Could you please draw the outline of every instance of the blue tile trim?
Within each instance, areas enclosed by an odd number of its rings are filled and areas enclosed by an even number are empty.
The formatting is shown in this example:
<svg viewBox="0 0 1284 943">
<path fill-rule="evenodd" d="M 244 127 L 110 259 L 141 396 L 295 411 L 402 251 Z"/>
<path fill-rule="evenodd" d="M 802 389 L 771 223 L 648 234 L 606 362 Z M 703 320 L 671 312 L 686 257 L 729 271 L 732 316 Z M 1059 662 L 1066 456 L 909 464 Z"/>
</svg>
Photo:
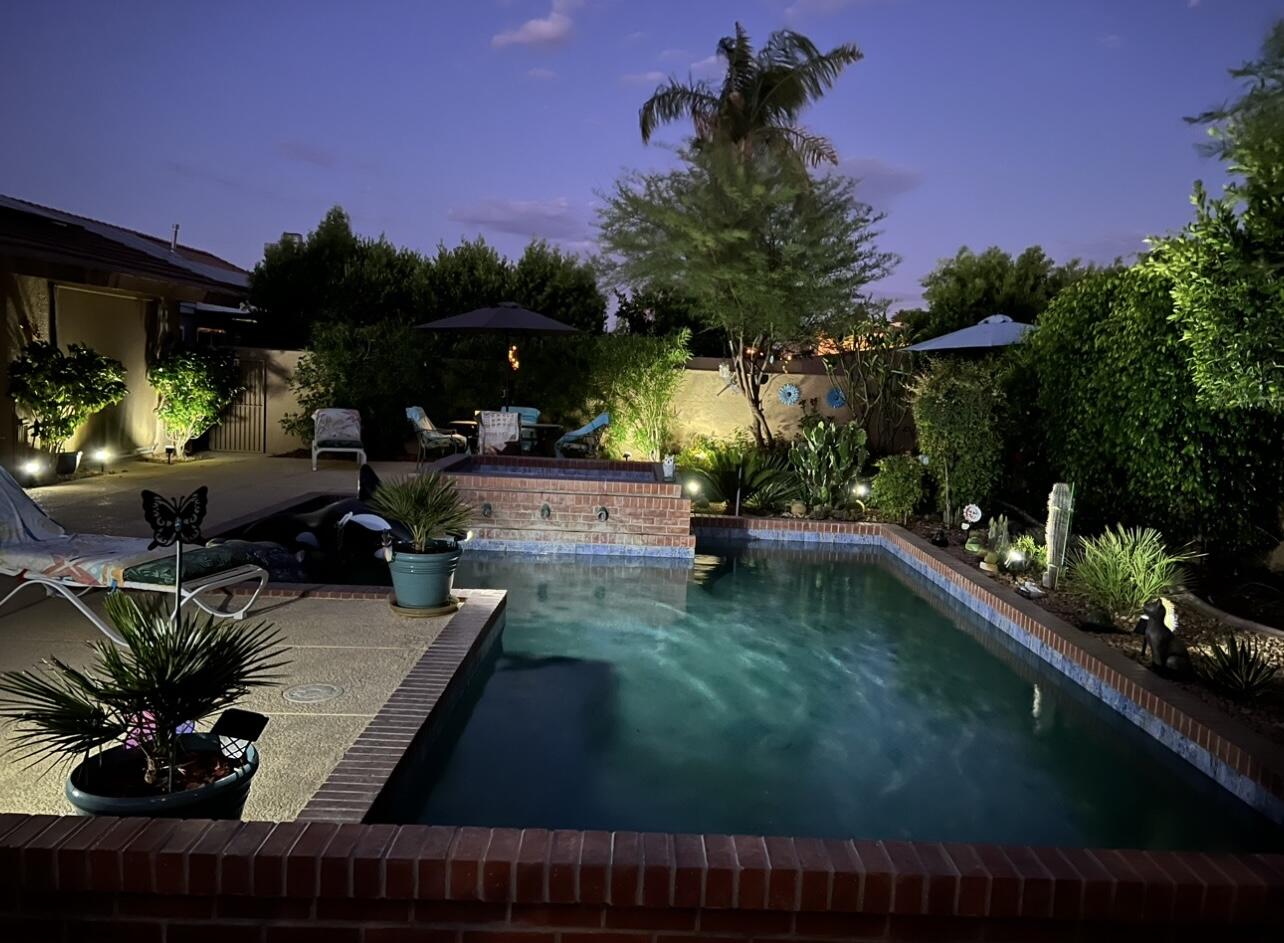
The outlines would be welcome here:
<svg viewBox="0 0 1284 943">
<path fill-rule="evenodd" d="M 694 547 L 677 547 L 673 548 L 645 546 L 587 543 L 473 538 L 464 545 L 467 550 L 489 552 L 495 551 L 514 552 L 538 555 L 585 555 L 639 557 L 657 557 L 691 559 L 695 557 Z"/>
<path fill-rule="evenodd" d="M 950 579 L 932 568 L 914 552 L 882 536 L 851 533 L 832 533 L 746 528 L 703 528 L 693 525 L 697 537 L 720 538 L 742 536 L 761 541 L 873 545 L 879 546 L 942 591 L 982 617 L 985 621 L 1048 664 L 1215 781 L 1245 803 L 1278 824 L 1284 825 L 1284 801 L 1151 713 L 997 611 L 968 586 Z"/>
</svg>

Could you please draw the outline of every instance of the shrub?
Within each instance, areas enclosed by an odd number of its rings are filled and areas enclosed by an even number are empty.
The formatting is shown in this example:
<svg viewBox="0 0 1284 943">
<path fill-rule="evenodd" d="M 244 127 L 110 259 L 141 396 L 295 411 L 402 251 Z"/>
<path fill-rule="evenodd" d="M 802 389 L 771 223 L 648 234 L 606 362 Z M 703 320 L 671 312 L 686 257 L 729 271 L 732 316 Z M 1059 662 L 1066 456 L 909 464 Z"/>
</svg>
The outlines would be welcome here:
<svg viewBox="0 0 1284 943">
<path fill-rule="evenodd" d="M 877 464 L 878 472 L 873 481 L 871 489 L 871 503 L 881 511 L 905 523 L 924 497 L 924 467 L 913 455 L 893 455 L 881 459 Z"/>
<path fill-rule="evenodd" d="M 15 403 L 31 417 L 32 430 L 43 449 L 57 454 L 85 422 L 97 412 L 120 402 L 126 396 L 125 371 L 121 363 L 82 345 L 71 344 L 65 354 L 52 342 L 34 341 L 8 366 L 9 392 Z"/>
<path fill-rule="evenodd" d="M 1282 494 L 1280 465 L 1284 458 L 1284 420 L 1256 409 L 1218 410 L 1201 405 L 1179 325 L 1174 322 L 1170 282 L 1145 262 L 1130 269 L 1091 274 L 1062 292 L 1040 318 L 1039 327 L 1021 347 L 1038 377 L 1038 397 L 1047 454 L 1058 480 L 1074 482 L 1079 519 L 1100 523 L 1107 520 L 1150 524 L 1178 541 L 1199 540 L 1209 549 L 1232 551 L 1257 545 L 1263 540 L 1262 521 L 1275 521 Z"/>
<path fill-rule="evenodd" d="M 1041 571 L 1047 567 L 1047 549 L 1046 544 L 1030 534 L 1021 534 L 1011 545 L 1009 552 L 1009 558 L 1014 554 L 1019 554 L 1026 568 Z"/>
<path fill-rule="evenodd" d="M 852 423 L 843 425 L 830 420 L 820 420 L 806 427 L 790 448 L 789 459 L 797 475 L 801 498 L 810 506 L 841 506 L 849 500 L 849 491 L 863 467 L 868 456 L 866 445 L 867 437 L 865 430 Z"/>
<path fill-rule="evenodd" d="M 994 365 L 938 360 L 917 378 L 911 390 L 912 410 L 920 447 L 929 457 L 928 472 L 938 484 L 941 505 L 947 525 L 955 522 L 955 509 L 969 503 L 984 504 L 999 476 L 1002 454 L 1001 418 L 1004 398 Z"/>
<path fill-rule="evenodd" d="M 1278 672 L 1277 666 L 1271 663 L 1267 651 L 1250 638 L 1238 639 L 1233 633 L 1223 642 L 1213 643 L 1204 668 L 1205 677 L 1212 686 L 1233 697 L 1251 700 L 1260 696 L 1272 682 Z"/>
<path fill-rule="evenodd" d="M 1080 548 L 1070 563 L 1070 587 L 1101 608 L 1118 622 L 1128 622 L 1139 617 L 1145 603 L 1172 592 L 1181 586 L 1184 576 L 1184 564 L 1194 556 L 1186 551 L 1171 552 L 1167 549 L 1159 532 L 1151 528 L 1126 529 L 1121 525 L 1094 538 L 1080 538 Z"/>
<path fill-rule="evenodd" d="M 160 395 L 157 410 L 168 441 L 180 458 L 184 457 L 187 443 L 202 434 L 216 422 L 221 412 L 241 390 L 234 358 L 229 353 L 197 350 L 176 350 L 162 358 L 148 370 L 148 380 Z"/>
<path fill-rule="evenodd" d="M 436 540 L 465 536 L 472 511 L 459 497 L 453 480 L 436 471 L 420 475 L 403 477 L 381 483 L 371 497 L 371 506 L 386 517 L 404 525 L 411 534 L 411 549 L 416 553 L 426 553 Z"/>
<path fill-rule="evenodd" d="M 653 462 L 660 460 L 670 437 L 669 432 L 672 419 L 672 401 L 683 378 L 683 370 L 689 358 L 690 331 L 684 329 L 670 336 L 652 336 L 611 334 L 598 338 L 594 366 L 599 396 L 604 406 L 611 414 L 611 423 L 605 436 L 607 452 L 614 455 L 637 451 Z"/>
<path fill-rule="evenodd" d="M 370 325 L 356 325 L 338 322 L 318 324 L 313 333 L 312 343 L 299 362 L 290 384 L 298 399 L 302 412 L 287 414 L 280 420 L 283 429 L 308 441 L 312 440 L 312 413 L 319 408 L 357 408 L 363 419 L 363 438 L 369 451 L 379 454 L 398 454 L 410 431 L 404 413 L 406 406 L 431 402 L 425 387 L 426 362 L 424 333 L 397 322 L 385 321 Z"/>
<path fill-rule="evenodd" d="M 766 511 L 773 510 L 793 500 L 798 494 L 797 478 L 789 462 L 787 454 L 779 450 L 765 449 L 739 442 L 725 443 L 709 442 L 698 450 L 686 452 L 687 461 L 681 466 L 701 483 L 706 498 L 727 502 L 733 506 L 738 491 L 742 508 Z"/>
</svg>

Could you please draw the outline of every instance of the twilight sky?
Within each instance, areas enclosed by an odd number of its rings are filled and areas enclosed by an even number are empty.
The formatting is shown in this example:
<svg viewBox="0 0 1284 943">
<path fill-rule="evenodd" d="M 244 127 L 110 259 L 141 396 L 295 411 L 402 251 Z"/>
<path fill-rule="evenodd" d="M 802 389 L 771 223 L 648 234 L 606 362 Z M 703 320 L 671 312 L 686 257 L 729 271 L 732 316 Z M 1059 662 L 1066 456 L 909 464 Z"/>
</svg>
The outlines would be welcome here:
<svg viewBox="0 0 1284 943">
<path fill-rule="evenodd" d="M 1039 242 L 1055 257 L 1107 260 L 1139 249 L 1143 235 L 1178 228 L 1188 217 L 1192 180 L 1220 181 L 1215 165 L 1195 152 L 1201 134 L 1180 119 L 1222 100 L 1234 90 L 1225 70 L 1254 55 L 1272 20 L 1284 13 L 1280 0 L 418 0 L 223 0 L 216 4 L 186 0 L 6 0 L 1 18 L 0 192 L 161 235 L 181 222 L 182 240 L 250 267 L 281 231 L 308 231 L 334 202 L 347 208 L 358 231 L 424 250 L 479 233 L 512 256 L 534 235 L 577 249 L 591 248 L 594 195 L 625 169 L 663 167 L 673 160 L 666 147 L 640 144 L 636 109 L 664 75 L 708 77 L 715 41 L 741 19 L 757 42 L 784 25 L 803 31 L 823 48 L 853 40 L 866 55 L 804 122 L 835 142 L 846 171 L 862 178 L 863 198 L 889 211 L 883 244 L 904 256 L 900 268 L 879 286 L 886 295 L 913 302 L 923 273 L 963 244 L 1018 249 Z M 675 125 L 660 136 L 671 145 L 689 130 Z"/>
</svg>

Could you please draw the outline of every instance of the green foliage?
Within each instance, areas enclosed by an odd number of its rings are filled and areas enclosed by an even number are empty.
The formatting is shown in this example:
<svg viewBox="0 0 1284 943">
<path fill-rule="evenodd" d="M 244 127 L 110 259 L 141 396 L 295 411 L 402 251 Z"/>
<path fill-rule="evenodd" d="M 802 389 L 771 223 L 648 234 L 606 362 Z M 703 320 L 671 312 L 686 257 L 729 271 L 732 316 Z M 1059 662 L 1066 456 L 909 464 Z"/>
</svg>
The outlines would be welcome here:
<svg viewBox="0 0 1284 943">
<path fill-rule="evenodd" d="M 439 472 L 432 471 L 421 475 L 405 476 L 381 482 L 370 500 L 371 507 L 389 519 L 403 524 L 412 534 L 411 548 L 417 553 L 427 553 L 435 541 L 450 538 L 458 539 L 466 534 L 472 511 L 459 497 L 453 480 Z"/>
<path fill-rule="evenodd" d="M 229 353 L 209 350 L 173 350 L 148 369 L 148 379 L 159 395 L 157 411 L 169 442 L 178 456 L 185 457 L 186 443 L 202 434 L 216 422 L 221 412 L 240 393 L 239 377 L 234 358 Z"/>
<path fill-rule="evenodd" d="M 1012 543 L 1010 552 L 1020 554 L 1026 563 L 1026 568 L 1042 571 L 1047 567 L 1047 548 L 1045 543 L 1031 534 L 1021 534 Z"/>
<path fill-rule="evenodd" d="M 1039 246 L 1031 246 L 1015 258 L 998 247 L 991 247 L 978 254 L 965 246 L 954 257 L 943 260 L 921 281 L 926 308 L 898 313 L 897 320 L 905 324 L 909 336 L 915 339 L 932 338 L 973 325 L 989 315 L 1006 314 L 1018 322 L 1032 323 L 1058 293 L 1085 273 L 1077 259 L 1058 267 Z"/>
<path fill-rule="evenodd" d="M 549 245 L 544 240 L 536 240 L 527 245 L 511 272 L 511 299 L 525 307 L 592 334 L 600 334 L 605 330 L 606 314 L 606 299 L 598 288 L 596 271 L 592 265 Z"/>
<path fill-rule="evenodd" d="M 839 507 L 849 503 L 850 492 L 868 457 L 866 431 L 853 423 L 844 424 L 822 419 L 804 429 L 791 447 L 789 457 L 798 479 L 801 498 L 811 507 Z"/>
<path fill-rule="evenodd" d="M 671 172 L 627 175 L 604 197 L 599 216 L 600 239 L 616 282 L 638 289 L 670 291 L 690 300 L 693 314 L 725 336 L 738 383 L 754 417 L 753 433 L 758 444 L 770 444 L 772 437 L 760 402 L 769 363 L 782 344 L 813 341 L 833 320 L 864 303 L 867 284 L 888 273 L 896 260 L 873 245 L 881 215 L 856 199 L 853 181 L 835 174 L 811 179 L 793 162 L 765 159 L 745 161 L 726 149 L 711 147 L 683 153 L 683 166 Z"/>
<path fill-rule="evenodd" d="M 659 87 L 639 112 L 642 140 L 647 142 L 657 127 L 687 117 L 692 121 L 697 144 L 729 145 L 745 156 L 763 152 L 788 156 L 809 165 L 838 162 L 836 152 L 828 140 L 810 133 L 796 123 L 803 110 L 830 89 L 845 68 L 858 62 L 863 56 L 853 44 L 843 44 L 823 54 L 807 37 L 789 30 L 772 32 L 765 47 L 755 52 L 743 27 L 737 22 L 734 35 L 721 38 L 715 52 L 725 64 L 725 77 L 718 91 L 704 81 L 681 83 L 673 79 Z"/>
<path fill-rule="evenodd" d="M 999 476 L 1003 449 L 1000 421 L 1005 404 L 1003 392 L 996 379 L 996 368 L 991 364 L 938 359 L 915 380 L 911 390 L 912 409 L 920 449 L 929 456 L 928 472 L 939 486 L 939 497 L 947 525 L 954 522 L 956 510 L 969 503 L 984 504 Z"/>
<path fill-rule="evenodd" d="M 1001 556 L 1005 556 L 1010 548 L 1011 544 L 1008 519 L 1006 515 L 1000 514 L 989 519 L 986 545 Z"/>
<path fill-rule="evenodd" d="M 1184 564 L 1194 558 L 1188 551 L 1169 551 L 1160 533 L 1152 528 L 1126 528 L 1120 525 L 1094 538 L 1080 538 L 1079 547 L 1070 562 L 1070 588 L 1106 611 L 1118 622 L 1127 623 L 1138 618 L 1145 604 L 1158 597 L 1170 594 L 1180 588 L 1184 579 Z"/>
<path fill-rule="evenodd" d="M 399 322 L 385 321 L 366 326 L 339 322 L 317 324 L 310 347 L 300 359 L 290 383 L 302 410 L 284 415 L 280 423 L 285 430 L 309 441 L 312 437 L 312 412 L 321 408 L 355 408 L 361 412 L 365 445 L 374 454 L 398 455 L 409 432 L 404 413 L 406 407 L 431 400 L 425 389 L 428 372 L 426 334 Z"/>
<path fill-rule="evenodd" d="M 1180 331 L 1172 316 L 1171 282 L 1145 261 L 1127 270 L 1092 274 L 1065 290 L 1048 308 L 1031 338 L 1021 345 L 1026 367 L 1037 375 L 1043 444 L 1058 480 L 1075 482 L 1080 518 L 1097 523 L 1110 519 L 1155 526 L 1179 541 L 1198 540 L 1208 549 L 1229 552 L 1262 542 L 1261 522 L 1274 521 L 1281 497 L 1280 463 L 1284 458 L 1284 421 L 1260 409 L 1214 410 L 1200 404 Z"/>
<path fill-rule="evenodd" d="M 741 508 L 765 512 L 776 510 L 798 496 L 797 478 L 784 451 L 777 449 L 763 449 L 746 442 L 712 443 L 704 445 L 698 452 L 689 452 L 679 458 L 679 465 L 702 483 L 703 498 L 727 502 L 733 511 L 736 497 L 739 492 Z"/>
<path fill-rule="evenodd" d="M 1209 126 L 1208 152 L 1226 161 L 1232 179 L 1221 198 L 1211 198 L 1197 182 L 1194 195 L 1195 219 L 1180 235 L 1158 242 L 1152 262 L 1172 282 L 1173 314 L 1188 352 L 1192 377 L 1202 404 L 1213 409 L 1267 409 L 1284 414 L 1284 208 L 1284 20 L 1277 21 L 1264 43 L 1260 58 L 1230 72 L 1244 83 L 1244 93 L 1235 101 L 1187 120 Z"/>
<path fill-rule="evenodd" d="M 823 362 L 828 376 L 844 396 L 855 422 L 868 431 L 874 449 L 892 447 L 909 409 L 906 387 L 912 378 L 912 354 L 905 350 L 904 336 L 889 325 L 885 302 L 872 302 L 853 309 L 834 321 L 830 328 L 831 335 L 836 339 L 836 353 L 824 355 Z"/>
<path fill-rule="evenodd" d="M 692 356 L 722 356 L 727 348 L 720 335 L 694 314 L 690 303 L 671 291 L 643 289 L 628 293 L 615 290 L 617 306 L 615 313 L 617 331 L 633 335 L 666 336 L 685 329 L 691 332 Z"/>
<path fill-rule="evenodd" d="M 609 454 L 620 455 L 626 452 L 654 461 L 660 460 L 669 441 L 673 398 L 683 378 L 683 370 L 689 357 L 689 332 L 684 330 L 669 336 L 654 336 L 607 334 L 595 340 L 593 362 L 594 386 L 602 407 L 611 413 L 611 423 L 605 433 L 604 444 Z"/>
<path fill-rule="evenodd" d="M 52 342 L 34 340 L 8 367 L 9 393 L 13 400 L 30 417 L 33 432 L 45 450 L 58 453 L 80 426 L 99 411 L 120 402 L 126 395 L 125 371 L 122 364 L 83 345 L 71 344 L 65 354 Z"/>
<path fill-rule="evenodd" d="M 1271 685 L 1278 673 L 1278 666 L 1272 663 L 1269 652 L 1250 637 L 1238 638 L 1231 633 L 1224 641 L 1212 643 L 1207 659 L 1201 665 L 1203 674 L 1213 687 L 1233 697 L 1245 700 L 1254 700 L 1261 696 Z"/>
<path fill-rule="evenodd" d="M 267 623 L 252 624 L 183 613 L 173 621 L 170 602 L 152 596 L 141 603 L 119 591 L 107 596 L 107 614 L 127 645 L 119 646 L 104 640 L 94 642 L 88 667 L 81 670 L 52 657 L 43 669 L 5 673 L 0 679 L 0 716 L 17 724 L 13 748 L 35 761 L 74 760 L 133 734 L 147 759 L 146 783 L 167 791 L 184 756 L 176 731 L 189 721 L 198 722 L 237 703 L 252 689 L 278 683 L 285 653 L 278 632 Z"/>
<path fill-rule="evenodd" d="M 871 502 L 874 507 L 904 524 L 924 498 L 924 467 L 916 457 L 906 454 L 887 456 L 877 462 L 877 472 L 871 487 Z"/>
</svg>

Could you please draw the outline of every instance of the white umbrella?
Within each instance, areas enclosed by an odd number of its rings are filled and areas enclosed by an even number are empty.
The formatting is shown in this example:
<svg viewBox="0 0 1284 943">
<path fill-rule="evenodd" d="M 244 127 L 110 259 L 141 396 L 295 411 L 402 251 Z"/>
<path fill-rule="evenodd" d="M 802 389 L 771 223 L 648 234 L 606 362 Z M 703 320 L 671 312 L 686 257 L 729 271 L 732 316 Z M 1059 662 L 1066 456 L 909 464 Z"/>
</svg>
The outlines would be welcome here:
<svg viewBox="0 0 1284 943">
<path fill-rule="evenodd" d="M 1033 325 L 1016 322 L 1006 315 L 993 315 L 983 319 L 975 325 L 909 346 L 909 351 L 924 352 L 992 348 L 1011 345 L 1020 342 L 1028 332 L 1034 329 Z"/>
</svg>

